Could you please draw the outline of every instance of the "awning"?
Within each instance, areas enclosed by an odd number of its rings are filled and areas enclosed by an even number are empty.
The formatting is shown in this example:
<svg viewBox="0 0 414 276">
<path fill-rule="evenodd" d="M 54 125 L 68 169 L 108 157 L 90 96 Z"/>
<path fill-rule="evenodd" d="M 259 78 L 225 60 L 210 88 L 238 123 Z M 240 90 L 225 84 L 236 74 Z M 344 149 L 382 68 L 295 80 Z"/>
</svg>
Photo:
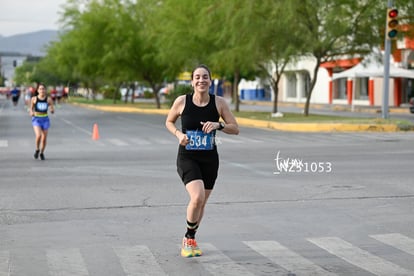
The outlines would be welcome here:
<svg viewBox="0 0 414 276">
<path fill-rule="evenodd" d="M 383 63 L 375 59 L 371 58 L 360 63 L 350 69 L 346 70 L 342 72 L 333 74 L 332 80 L 343 78 L 354 78 L 375 77 L 382 78 L 384 75 L 384 67 Z M 409 78 L 414 79 L 414 70 L 410 70 L 396 67 L 390 63 L 390 72 L 389 76 L 393 78 Z"/>
</svg>

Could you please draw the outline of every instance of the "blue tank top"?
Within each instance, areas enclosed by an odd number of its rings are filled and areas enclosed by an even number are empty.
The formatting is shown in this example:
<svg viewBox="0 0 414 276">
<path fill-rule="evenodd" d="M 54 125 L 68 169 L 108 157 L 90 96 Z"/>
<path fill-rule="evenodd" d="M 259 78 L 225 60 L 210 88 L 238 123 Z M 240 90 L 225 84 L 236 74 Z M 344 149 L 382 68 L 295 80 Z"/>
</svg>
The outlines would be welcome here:
<svg viewBox="0 0 414 276">
<path fill-rule="evenodd" d="M 47 97 L 44 97 L 46 98 L 42 100 L 37 97 L 36 100 L 36 102 L 34 108 L 35 112 L 47 113 L 48 109 L 48 105 L 49 106 L 47 101 Z"/>
</svg>

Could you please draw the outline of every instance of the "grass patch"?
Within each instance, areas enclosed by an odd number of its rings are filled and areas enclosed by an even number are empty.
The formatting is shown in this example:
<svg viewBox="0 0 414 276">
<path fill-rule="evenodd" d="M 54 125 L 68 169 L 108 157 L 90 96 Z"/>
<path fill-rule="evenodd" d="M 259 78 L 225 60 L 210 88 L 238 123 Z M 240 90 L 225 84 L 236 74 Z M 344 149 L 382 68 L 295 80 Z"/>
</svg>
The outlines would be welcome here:
<svg viewBox="0 0 414 276">
<path fill-rule="evenodd" d="M 389 118 L 391 119 L 373 118 L 349 117 L 331 115 L 327 115 L 309 114 L 309 116 L 305 116 L 299 113 L 283 113 L 283 117 L 272 117 L 269 112 L 256 112 L 258 111 L 251 112 L 242 111 L 235 113 L 236 116 L 244 118 L 270 121 L 279 122 L 314 123 L 339 123 L 362 124 L 387 124 L 408 125 L 412 125 L 411 121 Z"/>
</svg>

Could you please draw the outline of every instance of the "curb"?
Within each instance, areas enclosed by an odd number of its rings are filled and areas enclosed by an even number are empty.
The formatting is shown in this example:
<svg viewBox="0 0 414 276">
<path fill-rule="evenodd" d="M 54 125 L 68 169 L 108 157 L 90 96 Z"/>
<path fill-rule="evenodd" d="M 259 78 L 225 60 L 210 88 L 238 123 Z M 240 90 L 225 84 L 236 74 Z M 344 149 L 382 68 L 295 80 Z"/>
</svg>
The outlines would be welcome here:
<svg viewBox="0 0 414 276">
<path fill-rule="evenodd" d="M 258 120 L 236 117 L 238 124 L 242 126 L 270 129 L 293 132 L 391 132 L 414 131 L 414 126 L 401 126 L 390 124 L 355 124 L 333 123 L 287 123 L 273 122 Z M 168 115 L 169 110 L 165 109 L 146 109 L 131 107 L 98 106 L 89 104 L 71 103 L 71 104 L 92 109 L 111 112 L 139 113 L 146 114 Z"/>
<path fill-rule="evenodd" d="M 163 115 L 167 115 L 169 110 L 163 109 L 147 109 L 132 107 L 124 107 L 104 106 L 100 106 L 88 104 L 72 103 L 71 104 L 79 106 L 97 110 L 112 112 L 134 113 L 155 114 Z"/>
<path fill-rule="evenodd" d="M 296 132 L 390 132 L 407 131 L 400 128 L 399 126 L 390 124 L 355 124 L 333 123 L 285 123 L 273 122 L 261 121 L 243 118 L 237 118 L 238 123 L 245 126 L 256 127 L 279 130 L 283 131 Z"/>
</svg>

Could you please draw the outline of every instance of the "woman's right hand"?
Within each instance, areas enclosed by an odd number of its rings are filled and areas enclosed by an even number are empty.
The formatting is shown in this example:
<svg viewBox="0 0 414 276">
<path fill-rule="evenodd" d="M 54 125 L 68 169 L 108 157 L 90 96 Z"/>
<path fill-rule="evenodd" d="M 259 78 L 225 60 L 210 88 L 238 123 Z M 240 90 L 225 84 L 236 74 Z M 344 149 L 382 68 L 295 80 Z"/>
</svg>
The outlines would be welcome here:
<svg viewBox="0 0 414 276">
<path fill-rule="evenodd" d="M 185 146 L 189 143 L 189 139 L 188 139 L 187 135 L 181 132 L 178 132 L 176 135 L 177 139 L 178 137 L 179 143 L 180 145 Z"/>
</svg>

